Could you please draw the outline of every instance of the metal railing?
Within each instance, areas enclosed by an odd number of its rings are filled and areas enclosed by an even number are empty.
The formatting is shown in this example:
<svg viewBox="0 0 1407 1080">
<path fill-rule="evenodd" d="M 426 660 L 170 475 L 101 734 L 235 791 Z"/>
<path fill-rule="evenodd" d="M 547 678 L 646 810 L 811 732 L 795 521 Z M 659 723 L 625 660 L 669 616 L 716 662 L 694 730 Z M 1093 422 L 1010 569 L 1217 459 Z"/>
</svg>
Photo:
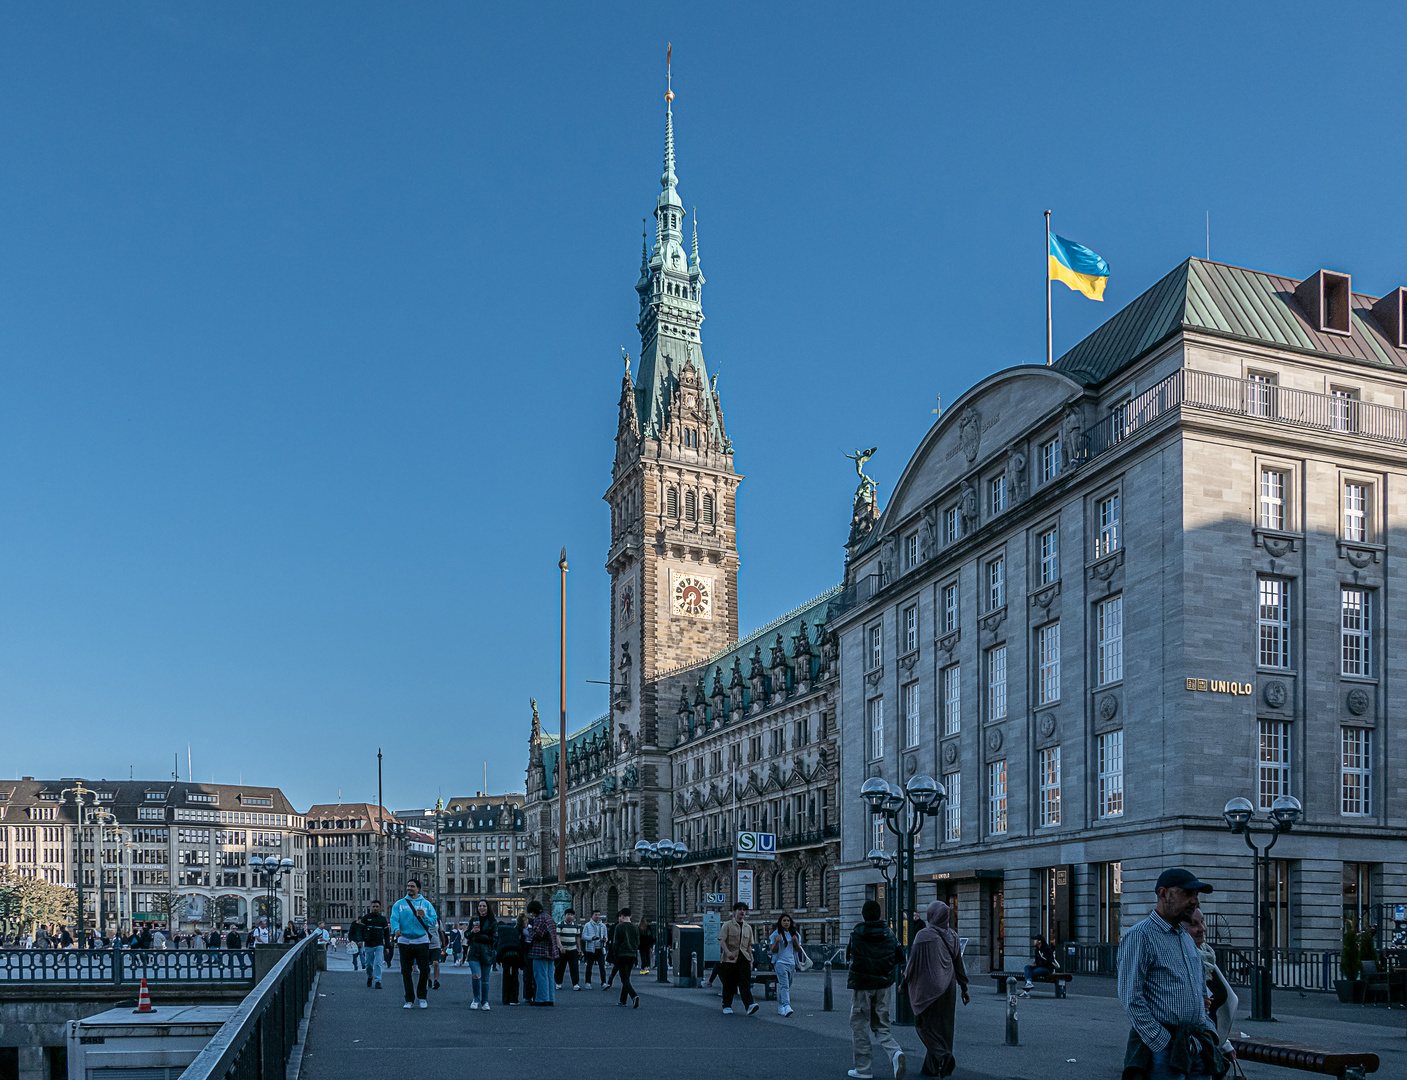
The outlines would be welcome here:
<svg viewBox="0 0 1407 1080">
<path fill-rule="evenodd" d="M 297 943 L 243 1000 L 234 1013 L 181 1075 L 180 1080 L 267 1080 L 283 1076 L 293 1047 L 296 1042 L 299 1023 L 316 975 L 316 937 L 309 937 Z"/>
<path fill-rule="evenodd" d="M 1335 980 L 1340 977 L 1340 952 L 1332 951 L 1276 948 L 1270 951 L 1270 963 L 1273 986 L 1277 988 L 1323 991 L 1333 991 Z M 1250 986 L 1253 958 L 1251 949 L 1218 945 L 1214 945 L 1219 967 L 1233 986 Z"/>
<path fill-rule="evenodd" d="M 136 950 L 115 948 L 91 950 L 57 949 L 0 950 L 0 983 L 76 982 L 122 984 L 146 978 L 148 982 L 217 983 L 254 983 L 253 950 L 214 950 L 192 949 Z"/>
<path fill-rule="evenodd" d="M 1061 963 L 1064 970 L 1072 974 L 1117 976 L 1117 959 L 1118 947 L 1117 943 L 1067 943 Z"/>
</svg>

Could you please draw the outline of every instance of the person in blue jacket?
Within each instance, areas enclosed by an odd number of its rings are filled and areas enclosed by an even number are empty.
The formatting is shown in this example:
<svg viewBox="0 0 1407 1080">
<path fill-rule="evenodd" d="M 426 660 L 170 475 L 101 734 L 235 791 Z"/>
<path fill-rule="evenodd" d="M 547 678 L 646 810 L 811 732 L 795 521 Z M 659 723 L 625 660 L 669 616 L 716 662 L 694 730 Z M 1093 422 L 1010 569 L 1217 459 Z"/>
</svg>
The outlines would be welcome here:
<svg viewBox="0 0 1407 1080">
<path fill-rule="evenodd" d="M 429 985 L 432 940 L 438 946 L 437 915 L 433 904 L 420 895 L 420 882 L 412 877 L 405 884 L 406 895 L 397 901 L 392 909 L 389 920 L 392 939 L 399 947 L 405 998 L 404 1008 L 428 1008 L 427 996 Z M 419 966 L 418 982 L 413 988 L 411 971 L 412 963 Z"/>
</svg>

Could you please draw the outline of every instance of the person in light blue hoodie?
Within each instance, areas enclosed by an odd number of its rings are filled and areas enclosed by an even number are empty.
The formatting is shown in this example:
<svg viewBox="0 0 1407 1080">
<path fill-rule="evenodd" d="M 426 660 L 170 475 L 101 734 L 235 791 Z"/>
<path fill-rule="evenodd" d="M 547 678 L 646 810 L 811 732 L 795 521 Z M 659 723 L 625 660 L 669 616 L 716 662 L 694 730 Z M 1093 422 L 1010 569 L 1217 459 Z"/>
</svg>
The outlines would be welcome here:
<svg viewBox="0 0 1407 1080">
<path fill-rule="evenodd" d="M 393 941 L 399 945 L 405 1000 L 404 1008 L 428 1008 L 427 996 L 430 978 L 430 960 L 432 939 L 437 947 L 439 940 L 437 926 L 438 920 L 434 905 L 420 895 L 420 882 L 412 877 L 405 884 L 406 895 L 397 901 L 391 910 L 389 928 Z M 411 971 L 412 963 L 419 966 L 418 982 L 413 988 Z"/>
</svg>

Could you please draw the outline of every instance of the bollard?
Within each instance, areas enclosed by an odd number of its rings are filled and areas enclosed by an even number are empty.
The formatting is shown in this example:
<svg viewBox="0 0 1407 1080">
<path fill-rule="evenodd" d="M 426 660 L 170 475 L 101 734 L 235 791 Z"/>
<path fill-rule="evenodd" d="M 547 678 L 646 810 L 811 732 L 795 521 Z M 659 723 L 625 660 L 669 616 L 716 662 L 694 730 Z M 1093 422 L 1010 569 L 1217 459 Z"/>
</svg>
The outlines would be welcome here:
<svg viewBox="0 0 1407 1080">
<path fill-rule="evenodd" d="M 823 1011 L 833 1011 L 834 1007 L 832 983 L 832 966 L 831 961 L 827 960 L 824 965 L 824 981 L 823 1004 Z"/>
<path fill-rule="evenodd" d="M 669 958 L 667 945 L 656 945 L 656 953 L 657 983 L 667 983 L 668 979 L 668 966 Z"/>
<path fill-rule="evenodd" d="M 1013 976 L 1006 979 L 1008 997 L 1005 1036 L 1005 1046 L 1019 1046 L 1016 987 L 1016 980 Z"/>
<path fill-rule="evenodd" d="M 690 986 L 697 987 L 702 985 L 702 965 L 699 959 L 699 953 L 691 953 L 690 966 L 690 970 L 692 978 Z"/>
</svg>

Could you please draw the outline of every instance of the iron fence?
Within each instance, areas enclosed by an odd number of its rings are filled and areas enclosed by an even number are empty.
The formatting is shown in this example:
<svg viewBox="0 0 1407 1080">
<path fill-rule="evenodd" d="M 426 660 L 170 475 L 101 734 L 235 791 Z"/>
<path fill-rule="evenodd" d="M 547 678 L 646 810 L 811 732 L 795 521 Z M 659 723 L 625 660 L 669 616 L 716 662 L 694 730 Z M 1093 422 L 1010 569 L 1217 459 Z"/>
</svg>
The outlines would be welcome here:
<svg viewBox="0 0 1407 1080">
<path fill-rule="evenodd" d="M 1334 990 L 1334 980 L 1340 977 L 1340 952 L 1315 950 L 1277 948 L 1270 951 L 1270 964 L 1273 986 L 1277 988 L 1322 991 Z M 1251 949 L 1214 944 L 1218 965 L 1233 987 L 1248 987 L 1251 983 L 1250 974 L 1255 961 Z"/>
<path fill-rule="evenodd" d="M 140 950 L 115 948 L 94 950 L 56 949 L 0 950 L 0 983 L 76 982 L 122 984 L 146 978 L 149 983 L 167 982 L 228 984 L 254 981 L 254 955 L 251 949 L 227 950 L 184 949 Z"/>
</svg>

